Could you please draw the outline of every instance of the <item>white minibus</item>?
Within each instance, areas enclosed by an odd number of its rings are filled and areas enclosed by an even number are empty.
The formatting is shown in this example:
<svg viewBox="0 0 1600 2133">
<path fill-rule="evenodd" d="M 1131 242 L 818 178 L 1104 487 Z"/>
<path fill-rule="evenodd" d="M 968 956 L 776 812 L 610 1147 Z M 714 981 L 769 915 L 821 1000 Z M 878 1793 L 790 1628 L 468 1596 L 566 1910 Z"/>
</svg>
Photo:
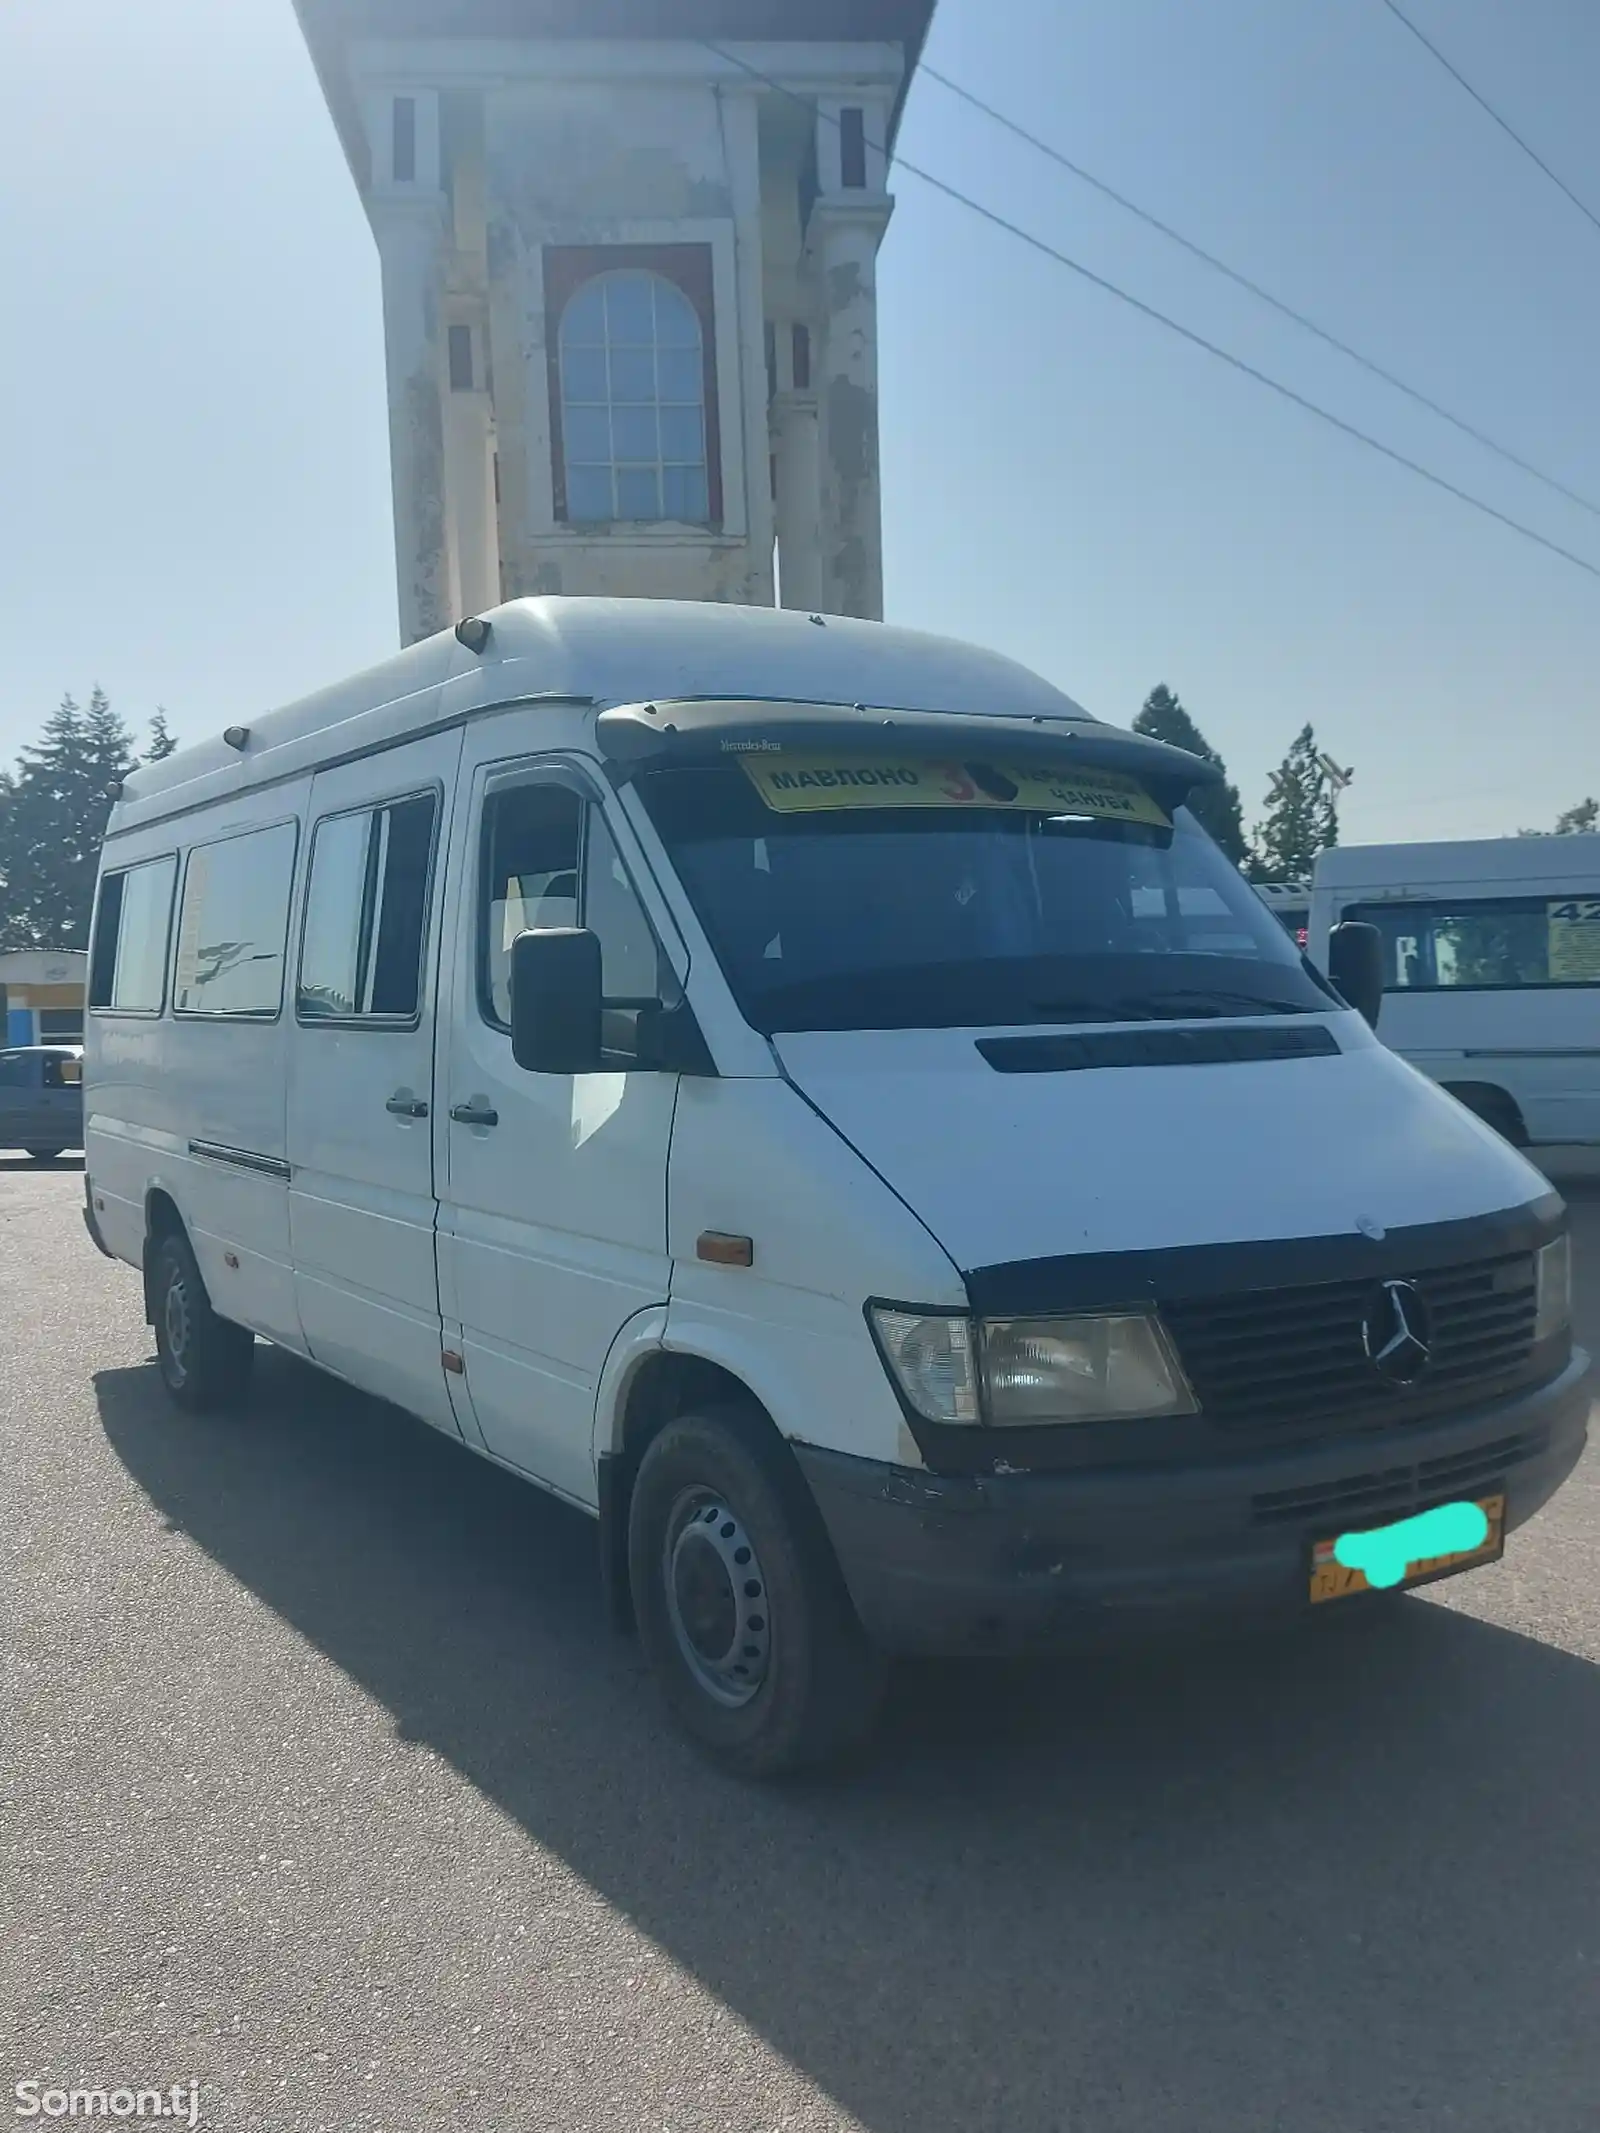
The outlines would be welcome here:
<svg viewBox="0 0 1600 2133">
<path fill-rule="evenodd" d="M 1306 948 L 1309 918 L 1310 886 L 1306 880 L 1287 883 L 1256 884 L 1256 893 L 1300 948 Z"/>
<path fill-rule="evenodd" d="M 597 1519 L 605 1584 L 686 1732 L 728 1769 L 765 1776 L 838 1756 L 866 1735 L 891 1654 L 1035 1652 L 1123 1630 L 1324 1616 L 1493 1558 L 1568 1475 L 1586 1441 L 1589 1361 L 1571 1342 L 1565 1208 L 1524 1158 L 1375 1039 L 1375 937 L 1354 926 L 1334 941 L 1336 984 L 1313 968 L 1184 804 L 1214 773 L 1195 757 L 1097 722 L 1050 684 L 997 655 L 872 623 L 716 605 L 537 598 L 508 604 L 307 700 L 228 728 L 130 777 L 106 834 L 90 957 L 86 1049 L 86 1221 L 100 1247 L 139 1270 L 165 1386 L 191 1410 L 241 1401 L 263 1339 L 391 1403 Z"/>
<path fill-rule="evenodd" d="M 1385 1043 L 1445 1087 L 1516 1145 L 1539 1149 L 1600 1149 L 1600 835 L 1550 835 L 1463 842 L 1335 848 L 1320 855 L 1315 868 L 1310 952 L 1325 970 L 1330 932 L 1346 920 L 1374 925 L 1382 941 L 1384 997 L 1379 1030 Z"/>
</svg>

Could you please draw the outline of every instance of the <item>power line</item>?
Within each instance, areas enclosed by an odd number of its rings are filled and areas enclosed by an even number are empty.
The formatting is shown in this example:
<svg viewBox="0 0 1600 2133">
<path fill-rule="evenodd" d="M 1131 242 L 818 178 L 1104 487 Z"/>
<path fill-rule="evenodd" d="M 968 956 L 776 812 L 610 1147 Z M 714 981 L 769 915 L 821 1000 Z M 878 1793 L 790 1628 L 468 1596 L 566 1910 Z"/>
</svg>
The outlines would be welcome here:
<svg viewBox="0 0 1600 2133">
<path fill-rule="evenodd" d="M 917 70 L 1045 156 L 1277 312 L 1501 458 L 1599 518 L 1600 505 L 1549 474 L 1355 348 L 1093 174 L 1063 152 L 924 61 Z"/>
<path fill-rule="evenodd" d="M 893 158 L 897 167 L 1059 265 L 1320 420 L 1463 503 L 1600 580 L 1600 567 L 1477 497 L 1166 314 L 954 186 L 899 154 Z M 710 40 L 700 40 L 706 49 L 792 101 L 809 107 L 810 100 Z M 875 152 L 886 153 L 882 143 L 872 143 Z M 833 114 L 822 114 L 837 127 Z"/>
<path fill-rule="evenodd" d="M 1486 99 L 1394 0 L 1382 0 L 1382 4 L 1417 40 L 1487 115 L 1564 195 L 1599 232 L 1600 219 L 1559 175 Z"/>
</svg>

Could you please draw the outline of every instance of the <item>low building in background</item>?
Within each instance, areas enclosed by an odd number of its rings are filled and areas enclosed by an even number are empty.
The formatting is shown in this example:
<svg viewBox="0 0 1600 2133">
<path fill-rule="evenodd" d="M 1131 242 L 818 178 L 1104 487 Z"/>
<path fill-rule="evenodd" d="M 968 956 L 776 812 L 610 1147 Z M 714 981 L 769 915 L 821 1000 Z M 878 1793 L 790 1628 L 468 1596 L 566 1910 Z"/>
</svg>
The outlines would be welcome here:
<svg viewBox="0 0 1600 2133">
<path fill-rule="evenodd" d="M 0 1038 L 11 1047 L 58 1042 L 82 1042 L 88 956 L 81 950 L 0 950 Z"/>
</svg>

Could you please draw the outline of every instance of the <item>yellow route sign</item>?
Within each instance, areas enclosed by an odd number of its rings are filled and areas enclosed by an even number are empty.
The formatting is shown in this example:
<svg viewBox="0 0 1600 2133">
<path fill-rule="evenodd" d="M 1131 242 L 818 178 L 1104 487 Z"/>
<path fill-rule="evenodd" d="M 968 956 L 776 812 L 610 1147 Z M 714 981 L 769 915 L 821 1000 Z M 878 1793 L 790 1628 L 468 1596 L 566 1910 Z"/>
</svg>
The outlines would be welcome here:
<svg viewBox="0 0 1600 2133">
<path fill-rule="evenodd" d="M 1171 820 L 1140 783 L 1113 771 L 1024 767 L 1002 762 L 891 758 L 838 758 L 784 753 L 781 757 L 742 757 L 741 766 L 767 806 L 777 812 L 896 808 L 1003 809 L 1130 821 L 1166 828 Z"/>
</svg>

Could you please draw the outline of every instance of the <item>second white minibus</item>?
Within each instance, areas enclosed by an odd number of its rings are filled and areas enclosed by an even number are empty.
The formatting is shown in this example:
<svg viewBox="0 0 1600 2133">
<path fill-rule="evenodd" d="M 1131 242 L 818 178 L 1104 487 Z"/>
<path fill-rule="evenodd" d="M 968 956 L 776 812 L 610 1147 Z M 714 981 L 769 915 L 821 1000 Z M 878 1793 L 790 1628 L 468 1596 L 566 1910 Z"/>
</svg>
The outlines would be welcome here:
<svg viewBox="0 0 1600 2133">
<path fill-rule="evenodd" d="M 1448 1089 L 1517 1146 L 1600 1149 L 1600 835 L 1551 835 L 1406 845 L 1337 847 L 1319 856 L 1315 869 L 1310 949 L 1324 969 L 1332 929 L 1350 920 L 1375 926 L 1382 940 L 1384 991 L 1380 1033 L 1387 1044 Z"/>
</svg>

